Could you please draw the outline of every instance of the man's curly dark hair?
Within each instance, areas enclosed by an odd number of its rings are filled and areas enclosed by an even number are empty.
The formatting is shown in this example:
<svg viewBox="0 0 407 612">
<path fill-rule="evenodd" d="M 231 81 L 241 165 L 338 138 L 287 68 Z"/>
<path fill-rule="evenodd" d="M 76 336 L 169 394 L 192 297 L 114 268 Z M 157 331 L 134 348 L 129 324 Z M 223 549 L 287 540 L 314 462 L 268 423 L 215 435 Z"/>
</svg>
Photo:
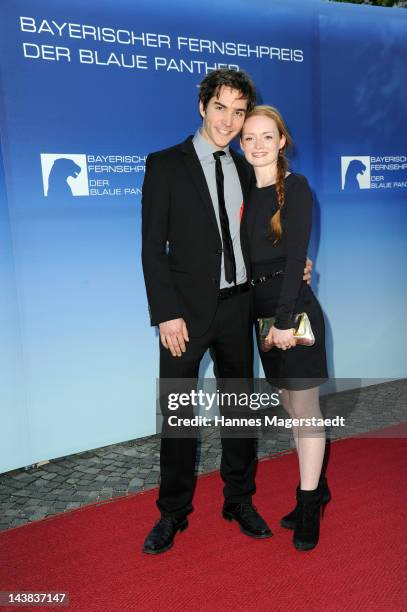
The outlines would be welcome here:
<svg viewBox="0 0 407 612">
<path fill-rule="evenodd" d="M 248 103 L 246 113 L 250 112 L 256 104 L 256 90 L 254 84 L 250 78 L 245 72 L 228 69 L 219 69 L 209 73 L 203 80 L 200 85 L 199 92 L 199 99 L 202 103 L 205 110 L 210 99 L 214 96 L 218 98 L 221 87 L 224 86 L 240 91 L 243 99 L 247 99 Z"/>
</svg>

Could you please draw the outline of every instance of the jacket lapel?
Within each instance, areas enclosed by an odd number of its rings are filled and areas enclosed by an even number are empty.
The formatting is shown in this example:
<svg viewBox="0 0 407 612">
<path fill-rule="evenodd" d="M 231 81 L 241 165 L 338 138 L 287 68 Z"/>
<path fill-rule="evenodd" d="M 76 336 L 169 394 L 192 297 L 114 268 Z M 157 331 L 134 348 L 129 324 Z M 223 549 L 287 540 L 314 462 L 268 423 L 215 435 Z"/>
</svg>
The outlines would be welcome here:
<svg viewBox="0 0 407 612">
<path fill-rule="evenodd" d="M 243 197 L 244 208 L 243 212 L 245 215 L 250 185 L 250 176 L 248 171 L 245 166 L 245 162 L 240 155 L 238 155 L 230 146 L 230 152 L 234 161 L 239 176 Z"/>
<path fill-rule="evenodd" d="M 216 232 L 221 241 L 214 208 L 205 176 L 200 162 L 192 142 L 192 135 L 187 140 L 182 143 L 181 148 L 184 154 L 184 161 L 187 167 L 190 176 L 194 184 Z"/>
<path fill-rule="evenodd" d="M 243 197 L 243 209 L 241 217 L 240 230 L 240 240 L 242 252 L 245 263 L 248 280 L 250 280 L 250 270 L 249 249 L 249 245 L 247 231 L 247 218 L 249 206 L 249 198 L 250 190 L 254 173 L 248 166 L 244 159 L 231 148 L 230 151 L 234 161 L 239 176 Z"/>
</svg>

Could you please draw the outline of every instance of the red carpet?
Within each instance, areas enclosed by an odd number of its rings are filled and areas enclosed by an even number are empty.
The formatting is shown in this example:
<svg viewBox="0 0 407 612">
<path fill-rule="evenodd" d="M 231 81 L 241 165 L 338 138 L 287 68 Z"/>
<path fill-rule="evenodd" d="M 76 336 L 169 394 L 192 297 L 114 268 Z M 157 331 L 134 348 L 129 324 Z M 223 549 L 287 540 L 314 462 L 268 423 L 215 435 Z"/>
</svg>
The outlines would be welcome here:
<svg viewBox="0 0 407 612">
<path fill-rule="evenodd" d="M 319 546 L 311 552 L 298 553 L 291 544 L 292 533 L 279 527 L 278 519 L 292 507 L 297 479 L 296 456 L 292 453 L 263 461 L 259 465 L 255 503 L 274 531 L 274 537 L 267 540 L 253 540 L 241 534 L 236 524 L 224 521 L 220 516 L 222 500 L 220 476 L 216 473 L 199 478 L 195 500 L 195 512 L 191 515 L 189 528 L 177 536 L 174 548 L 161 556 L 142 555 L 140 549 L 144 538 L 157 516 L 154 502 L 156 490 L 91 506 L 4 532 L 0 536 L 0 590 L 47 591 L 69 591 L 71 604 L 66 609 L 84 612 L 125 611 L 129 610 L 192 611 L 230 610 L 255 611 L 295 610 L 398 611 L 407 609 L 406 572 L 407 545 L 406 536 L 406 464 L 407 438 L 347 439 L 332 443 L 328 475 L 333 498 L 326 510 Z"/>
</svg>

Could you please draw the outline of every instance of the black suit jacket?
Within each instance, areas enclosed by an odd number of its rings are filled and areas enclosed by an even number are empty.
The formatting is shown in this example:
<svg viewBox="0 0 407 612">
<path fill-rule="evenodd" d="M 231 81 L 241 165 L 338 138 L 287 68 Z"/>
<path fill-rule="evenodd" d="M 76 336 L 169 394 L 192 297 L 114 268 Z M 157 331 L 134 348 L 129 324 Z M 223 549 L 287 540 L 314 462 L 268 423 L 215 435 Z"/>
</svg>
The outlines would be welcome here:
<svg viewBox="0 0 407 612">
<path fill-rule="evenodd" d="M 222 244 L 212 201 L 203 171 L 190 136 L 186 141 L 173 147 L 148 155 L 142 194 L 142 262 L 152 325 L 180 317 L 185 319 L 190 336 L 199 336 L 206 332 L 210 325 L 217 307 L 220 285 Z M 251 168 L 242 157 L 230 149 L 241 183 L 244 205 L 240 233 L 242 250 L 248 276 L 250 271 L 246 222 L 247 202 L 252 172 Z"/>
</svg>

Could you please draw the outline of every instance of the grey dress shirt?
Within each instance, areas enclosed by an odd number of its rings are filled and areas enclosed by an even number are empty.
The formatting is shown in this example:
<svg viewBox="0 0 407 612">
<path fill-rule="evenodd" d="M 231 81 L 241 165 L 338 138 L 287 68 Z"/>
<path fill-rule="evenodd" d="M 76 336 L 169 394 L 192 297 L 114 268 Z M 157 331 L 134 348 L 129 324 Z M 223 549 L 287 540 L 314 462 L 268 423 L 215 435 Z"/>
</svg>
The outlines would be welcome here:
<svg viewBox="0 0 407 612">
<path fill-rule="evenodd" d="M 240 181 L 236 167 L 228 147 L 224 149 L 225 155 L 221 157 L 222 168 L 224 176 L 224 192 L 226 209 L 228 216 L 229 224 L 236 264 L 236 277 L 237 285 L 246 282 L 247 276 L 240 241 L 240 221 L 241 209 L 243 202 L 243 196 Z M 221 238 L 221 231 L 215 169 L 215 161 L 213 153 L 219 150 L 203 137 L 198 129 L 193 138 L 193 144 L 203 170 L 213 204 L 220 236 Z M 220 289 L 233 286 L 233 283 L 228 283 L 225 278 L 224 257 L 222 253 Z"/>
</svg>

